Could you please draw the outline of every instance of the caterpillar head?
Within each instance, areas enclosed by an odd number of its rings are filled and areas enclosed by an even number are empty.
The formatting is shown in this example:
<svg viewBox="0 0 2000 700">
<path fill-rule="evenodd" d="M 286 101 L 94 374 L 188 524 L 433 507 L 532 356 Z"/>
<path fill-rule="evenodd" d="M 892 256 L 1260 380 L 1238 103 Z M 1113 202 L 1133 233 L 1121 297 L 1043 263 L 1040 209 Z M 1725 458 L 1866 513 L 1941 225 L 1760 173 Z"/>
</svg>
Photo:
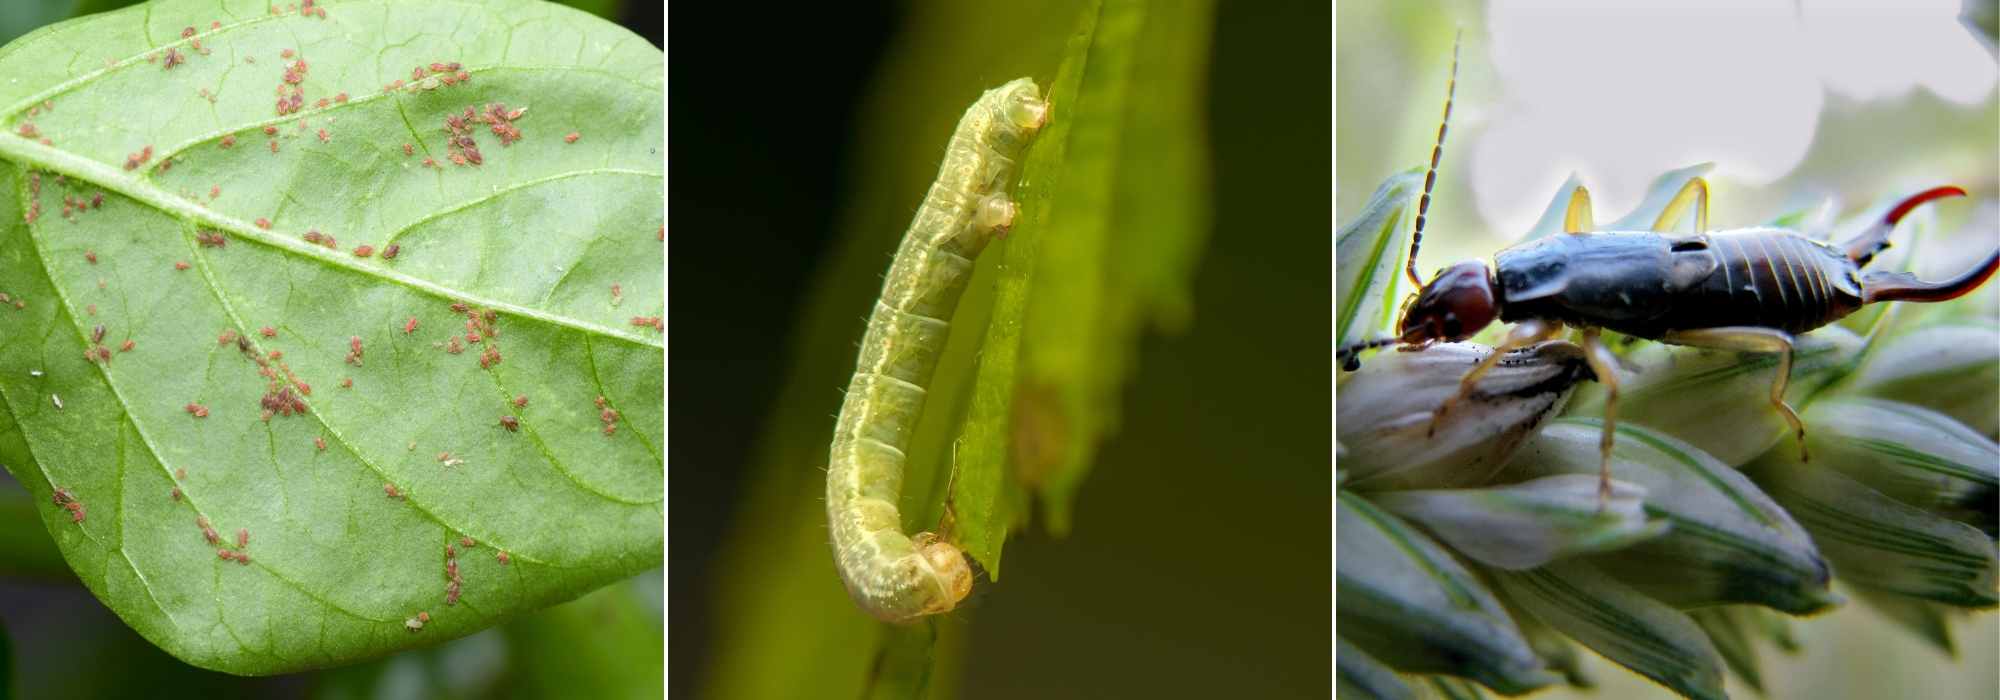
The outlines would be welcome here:
<svg viewBox="0 0 2000 700">
<path fill-rule="evenodd" d="M 911 539 L 917 548 L 922 569 L 935 579 L 943 596 L 929 602 L 921 614 L 934 614 L 947 612 L 955 607 L 957 603 L 969 595 L 973 584 L 973 573 L 963 553 L 958 547 L 942 540 L 932 533 L 922 533 Z"/>
<path fill-rule="evenodd" d="M 1041 98 L 1040 89 L 1031 78 L 1020 78 L 1006 84 L 999 88 L 1002 95 L 1002 114 L 1008 122 L 1025 134 L 1032 134 L 1047 123 L 1051 111 L 1049 102 Z"/>
</svg>

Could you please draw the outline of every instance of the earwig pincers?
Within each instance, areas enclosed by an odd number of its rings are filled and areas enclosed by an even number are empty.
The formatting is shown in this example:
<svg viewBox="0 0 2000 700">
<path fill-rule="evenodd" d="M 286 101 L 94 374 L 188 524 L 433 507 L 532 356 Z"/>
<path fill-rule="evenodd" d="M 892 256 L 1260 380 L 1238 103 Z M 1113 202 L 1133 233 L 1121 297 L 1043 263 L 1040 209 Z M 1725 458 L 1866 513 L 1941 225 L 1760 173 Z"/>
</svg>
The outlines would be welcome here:
<svg viewBox="0 0 2000 700">
<path fill-rule="evenodd" d="M 1796 411 L 1784 401 L 1796 335 L 1828 325 L 1871 303 L 1892 301 L 1939 302 L 1960 297 L 1978 288 L 2000 269 L 2000 248 L 1956 278 L 1925 283 L 1908 273 L 1862 270 L 1888 243 L 1889 232 L 1917 206 L 1940 198 L 1967 194 L 1957 186 L 1934 187 L 1904 198 L 1866 231 L 1835 247 L 1793 230 L 1768 226 L 1716 231 L 1707 228 L 1708 186 L 1703 178 L 1692 178 L 1673 198 L 1647 231 L 1595 230 L 1587 190 L 1577 187 L 1567 208 L 1563 232 L 1498 251 L 1491 264 L 1476 260 L 1452 264 L 1424 284 L 1416 273 L 1416 259 L 1445 133 L 1441 124 L 1422 192 L 1406 273 L 1420 289 L 1404 308 L 1394 337 L 1364 340 L 1338 348 L 1337 358 L 1352 371 L 1362 350 L 1393 345 L 1413 352 L 1434 343 L 1464 341 L 1496 321 L 1515 324 L 1490 355 L 1461 378 L 1459 391 L 1435 410 L 1430 429 L 1508 352 L 1553 338 L 1567 326 L 1579 330 L 1586 361 L 1607 390 L 1601 441 L 1600 501 L 1608 492 L 1619 380 L 1611 367 L 1617 359 L 1599 337 L 1601 328 L 1673 345 L 1778 354 L 1778 363 L 1769 401 L 1794 431 L 1805 461 L 1805 428 Z M 1693 204 L 1695 234 L 1672 233 Z M 1443 121 L 1448 125 L 1457 68 L 1456 47 Z"/>
</svg>

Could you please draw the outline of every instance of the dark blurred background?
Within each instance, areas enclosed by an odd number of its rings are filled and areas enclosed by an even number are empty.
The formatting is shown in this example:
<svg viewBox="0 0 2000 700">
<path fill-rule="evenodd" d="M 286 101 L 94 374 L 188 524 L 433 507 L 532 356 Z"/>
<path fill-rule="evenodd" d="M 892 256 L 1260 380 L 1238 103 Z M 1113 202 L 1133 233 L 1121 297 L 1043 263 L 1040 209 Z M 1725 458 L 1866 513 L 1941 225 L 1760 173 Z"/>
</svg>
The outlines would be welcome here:
<svg viewBox="0 0 2000 700">
<path fill-rule="evenodd" d="M 1125 393 L 1122 429 L 1103 449 L 1078 498 L 1074 532 L 1060 541 L 1030 530 L 1009 539 L 1004 582 L 979 585 L 966 616 L 972 637 L 956 690 L 963 697 L 1326 697 L 1330 695 L 1330 374 L 1329 370 L 1330 6 L 1218 3 L 1209 90 L 1215 225 L 1196 279 L 1194 321 L 1186 335 L 1147 337 Z M 796 331 L 855 181 L 857 115 L 904 23 L 902 5 L 858 3 L 850 7 L 788 7 L 779 23 L 768 8 L 709 4 L 677 6 L 669 66 L 670 239 L 669 658 L 671 695 L 693 695 L 717 662 L 717 560 L 740 512 L 758 445 L 795 357 Z M 843 386 L 829 381 L 823 392 L 829 432 Z M 865 301 L 854 306 L 854 341 L 863 329 Z M 852 358 L 852 344 L 813 350 Z"/>
<path fill-rule="evenodd" d="M 242 678 L 186 665 L 139 636 L 76 581 L 45 531 L 26 490 L 0 469 L 0 657 L 0 698 L 230 697 L 235 698 L 373 698 L 381 700 L 456 698 L 644 697 L 658 696 L 663 574 L 659 569 L 602 589 L 575 601 L 445 644 L 340 669 L 262 678 Z M 0 0 L 0 46 L 46 24 L 136 4 L 136 0 Z M 609 18 L 660 47 L 664 29 L 659 5 L 651 0 L 561 0 L 563 4 Z"/>
</svg>

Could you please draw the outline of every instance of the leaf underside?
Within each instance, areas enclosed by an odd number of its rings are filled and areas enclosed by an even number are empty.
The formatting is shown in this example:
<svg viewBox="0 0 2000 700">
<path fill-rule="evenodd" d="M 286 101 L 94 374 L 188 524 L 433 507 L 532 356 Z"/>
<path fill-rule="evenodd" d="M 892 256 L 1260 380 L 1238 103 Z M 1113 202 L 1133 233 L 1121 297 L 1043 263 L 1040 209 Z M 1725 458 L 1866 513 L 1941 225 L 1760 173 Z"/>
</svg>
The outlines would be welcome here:
<svg viewBox="0 0 2000 700">
<path fill-rule="evenodd" d="M 321 2 L 314 13 L 245 1 L 162 1 L 43 28 L 0 50 L 0 294 L 0 419 L 18 424 L 21 440 L 0 441 L 0 459 L 31 492 L 65 559 L 94 594 L 149 640 L 191 664 L 237 674 L 269 674 L 336 665 L 464 635 L 658 565 L 662 533 L 662 332 L 664 238 L 660 51 L 620 27 L 571 9 L 527 0 Z M 470 106 L 476 115 L 456 136 L 449 124 Z"/>
</svg>

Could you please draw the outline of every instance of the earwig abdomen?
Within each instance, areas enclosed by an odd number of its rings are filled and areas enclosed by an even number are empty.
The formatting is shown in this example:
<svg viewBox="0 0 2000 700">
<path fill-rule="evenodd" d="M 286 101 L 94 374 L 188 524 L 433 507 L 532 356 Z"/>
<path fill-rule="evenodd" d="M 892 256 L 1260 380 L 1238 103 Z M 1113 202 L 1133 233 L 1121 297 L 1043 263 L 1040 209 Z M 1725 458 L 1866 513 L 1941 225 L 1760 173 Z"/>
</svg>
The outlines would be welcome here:
<svg viewBox="0 0 2000 700">
<path fill-rule="evenodd" d="M 1494 261 L 1501 294 L 1501 320 L 1549 319 L 1573 325 L 1601 327 L 1634 336 L 1656 339 L 1671 331 L 1751 325 L 1801 334 L 1840 319 L 1863 303 L 1856 267 L 1841 251 L 1780 228 L 1750 228 L 1730 231 L 1682 235 L 1645 232 L 1610 232 L 1555 235 L 1500 253 Z"/>
</svg>

